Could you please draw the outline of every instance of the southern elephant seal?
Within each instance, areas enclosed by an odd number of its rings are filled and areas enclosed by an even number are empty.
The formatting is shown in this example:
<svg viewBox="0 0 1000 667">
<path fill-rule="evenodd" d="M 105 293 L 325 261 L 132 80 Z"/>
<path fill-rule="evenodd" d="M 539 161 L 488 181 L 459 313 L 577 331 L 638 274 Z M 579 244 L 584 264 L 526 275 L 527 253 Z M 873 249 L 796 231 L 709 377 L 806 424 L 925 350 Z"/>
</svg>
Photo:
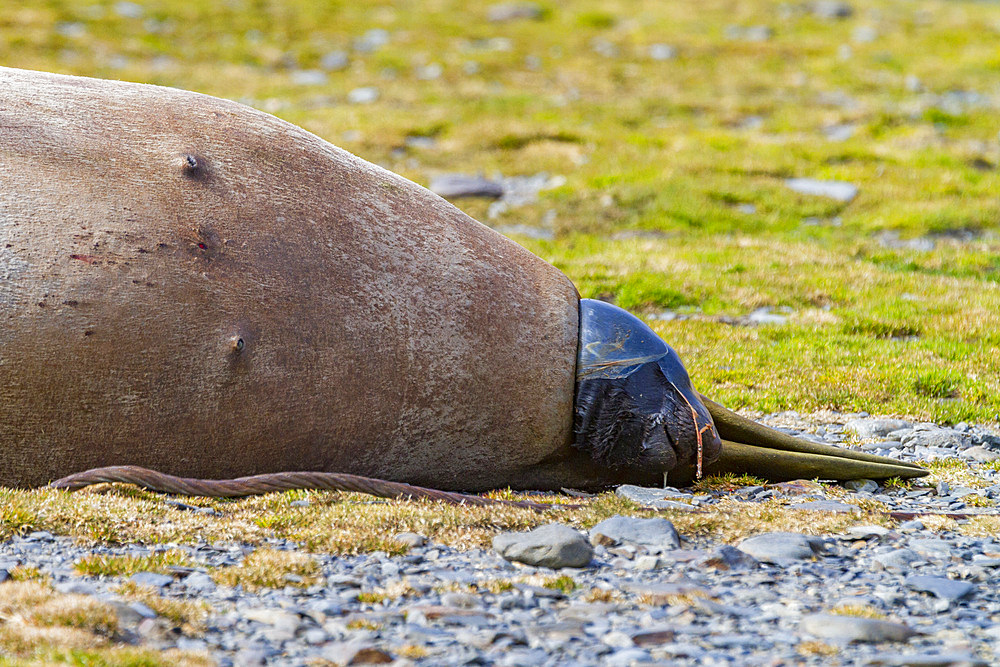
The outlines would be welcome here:
<svg viewBox="0 0 1000 667">
<path fill-rule="evenodd" d="M 561 272 L 421 187 L 331 145 L 301 129 L 241 104 L 168 88 L 0 68 L 0 313 L 0 485 L 34 486 L 89 468 L 127 463 L 191 477 L 223 478 L 291 470 L 341 472 L 448 489 L 594 487 L 690 478 L 703 458 L 711 471 L 732 468 L 783 475 L 810 469 L 825 477 L 915 476 L 924 472 L 905 463 L 834 449 L 787 455 L 775 450 L 813 447 L 748 422 L 697 395 L 675 353 L 640 321 L 618 308 L 584 300 Z M 720 436 L 757 446 L 721 443 Z"/>
</svg>

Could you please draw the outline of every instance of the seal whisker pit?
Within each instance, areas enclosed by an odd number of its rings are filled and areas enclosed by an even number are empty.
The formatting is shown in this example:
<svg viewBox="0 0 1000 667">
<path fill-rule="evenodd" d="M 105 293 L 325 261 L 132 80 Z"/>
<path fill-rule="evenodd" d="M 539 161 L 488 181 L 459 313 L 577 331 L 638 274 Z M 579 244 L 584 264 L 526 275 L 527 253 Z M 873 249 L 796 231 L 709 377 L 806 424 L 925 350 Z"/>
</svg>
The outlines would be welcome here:
<svg viewBox="0 0 1000 667">
<path fill-rule="evenodd" d="M 176 89 L 0 68 L 0 123 L 20 128 L 0 138 L 0 189 L 7 246 L 19 269 L 6 305 L 12 326 L 0 330 L 0 485 L 74 488 L 101 481 L 126 481 L 170 493 L 235 496 L 294 488 L 354 490 L 389 497 L 539 507 L 452 493 L 457 491 L 595 489 L 622 484 L 678 484 L 721 471 L 746 472 L 771 479 L 921 476 L 927 471 L 896 461 L 799 440 L 742 418 L 698 394 L 676 352 L 642 321 L 614 305 L 583 298 L 559 270 L 420 187 L 270 115 L 239 104 Z M 79 307 L 36 307 L 41 302 Z M 121 154 L 106 160 L 109 145 Z"/>
</svg>

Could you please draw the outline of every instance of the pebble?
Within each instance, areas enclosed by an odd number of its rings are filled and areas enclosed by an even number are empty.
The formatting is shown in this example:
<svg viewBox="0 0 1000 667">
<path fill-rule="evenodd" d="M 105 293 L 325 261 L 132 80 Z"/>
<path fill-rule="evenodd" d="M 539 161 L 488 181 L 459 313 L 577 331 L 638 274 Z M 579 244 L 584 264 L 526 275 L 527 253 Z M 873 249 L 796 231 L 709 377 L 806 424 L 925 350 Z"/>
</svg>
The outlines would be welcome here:
<svg viewBox="0 0 1000 667">
<path fill-rule="evenodd" d="M 892 432 L 910 427 L 910 423 L 904 420 L 890 419 L 861 418 L 851 420 L 844 424 L 844 430 L 852 433 L 860 438 L 865 439 L 888 436 Z"/>
<path fill-rule="evenodd" d="M 804 631 L 817 637 L 849 642 L 862 642 L 871 643 L 907 641 L 917 633 L 906 625 L 885 620 L 836 614 L 819 613 L 805 616 L 800 624 Z"/>
<path fill-rule="evenodd" d="M 810 559 L 824 551 L 824 539 L 795 533 L 783 532 L 772 532 L 748 538 L 740 543 L 737 548 L 741 551 L 760 561 L 775 564 L 784 564 L 791 561 L 806 559 Z"/>
<path fill-rule="evenodd" d="M 501 198 L 504 193 L 503 186 L 500 182 L 479 176 L 460 174 L 443 174 L 433 178 L 429 185 L 429 189 L 436 194 L 447 199 L 453 199 L 470 197 Z"/>
<path fill-rule="evenodd" d="M 141 571 L 131 575 L 130 580 L 135 584 L 143 586 L 150 586 L 156 588 L 161 588 L 170 585 L 174 580 L 172 576 L 145 571 Z"/>
<path fill-rule="evenodd" d="M 378 100 L 379 96 L 379 92 L 377 88 L 371 87 L 361 87 L 350 90 L 347 96 L 348 103 L 357 104 L 369 104 Z"/>
<path fill-rule="evenodd" d="M 536 20 L 542 18 L 543 14 L 543 10 L 538 4 L 531 2 L 513 2 L 509 3 L 502 3 L 491 5 L 487 10 L 487 17 L 489 21 L 497 23 L 519 20 Z"/>
<path fill-rule="evenodd" d="M 414 540 L 405 555 L 368 554 L 353 556 L 314 555 L 322 570 L 314 586 L 255 590 L 216 586 L 208 573 L 215 567 L 238 564 L 251 547 L 238 544 L 176 546 L 192 560 L 191 566 L 156 575 L 156 591 L 168 600 L 198 600 L 210 608 L 204 634 L 187 638 L 145 604 L 122 600 L 117 590 L 132 577 L 92 577 L 76 574 L 72 565 L 84 556 L 144 556 L 156 552 L 148 545 L 85 545 L 44 530 L 0 542 L 0 576 L 18 566 L 39 567 L 58 592 L 92 596 L 112 604 L 125 635 L 141 646 L 205 651 L 219 665 L 302 665 L 364 658 L 366 647 L 374 658 L 399 664 L 522 664 L 595 666 L 605 664 L 825 664 L 823 660 L 799 657 L 795 648 L 810 638 L 837 645 L 840 664 L 994 664 L 1000 636 L 1000 591 L 992 585 L 1000 559 L 1000 543 L 994 538 L 965 535 L 930 521 L 915 519 L 885 526 L 856 525 L 836 535 L 756 535 L 734 548 L 702 533 L 682 534 L 681 549 L 623 541 L 592 548 L 584 536 L 566 527 L 593 555 L 582 567 L 556 569 L 506 561 L 494 550 L 458 549 Z M 973 498 L 1000 499 L 1000 474 L 970 458 L 960 483 L 931 486 L 918 480 L 909 490 L 858 487 L 852 492 L 901 513 L 950 512 Z M 950 428 L 904 422 L 882 426 L 864 438 L 903 461 L 928 456 L 954 459 L 975 445 L 994 451 L 1000 441 L 990 427 L 964 423 Z M 807 481 L 704 492 L 682 489 L 625 489 L 621 494 L 698 510 L 722 501 L 781 504 L 854 503 L 852 493 Z M 770 425 L 835 444 L 858 435 L 848 424 L 879 419 L 866 414 L 836 415 L 821 423 L 790 411 L 762 417 Z M 393 589 L 405 583 L 407 593 L 375 603 L 359 601 L 359 593 Z M 934 451 L 909 444 L 913 433 L 945 432 Z M 841 615 L 859 604 L 885 615 L 886 620 Z M 293 542 L 266 539 L 269 549 L 298 549 Z M 906 641 L 891 652 L 869 638 L 882 636 L 885 641 Z M 969 507 L 960 511 L 1000 515 L 996 507 Z M 761 538 L 769 557 L 750 555 Z"/>
<path fill-rule="evenodd" d="M 805 178 L 792 178 L 785 181 L 786 186 L 795 192 L 806 195 L 827 197 L 846 203 L 854 199 L 858 193 L 858 188 L 853 184 L 841 181 L 828 181 Z"/>
<path fill-rule="evenodd" d="M 680 538 L 672 523 L 664 518 L 652 518 L 646 519 L 622 516 L 618 515 L 601 521 L 590 530 L 589 536 L 592 544 L 606 546 L 625 544 L 642 548 L 654 553 L 680 548 Z"/>
<path fill-rule="evenodd" d="M 502 533 L 493 538 L 493 549 L 505 559 L 531 565 L 557 569 L 567 567 L 579 568 L 588 565 L 593 556 L 593 548 L 580 532 L 564 524 L 550 523 L 539 527 L 531 531 L 520 533 Z"/>
<path fill-rule="evenodd" d="M 972 596 L 976 589 L 975 585 L 969 582 L 953 580 L 944 577 L 921 575 L 911 575 L 905 579 L 906 585 L 914 590 L 930 593 L 941 599 L 953 601 Z"/>
<path fill-rule="evenodd" d="M 853 7 L 848 3 L 838 0 L 818 0 L 810 4 L 810 9 L 815 16 L 824 19 L 842 19 L 851 17 L 854 12 Z"/>
</svg>

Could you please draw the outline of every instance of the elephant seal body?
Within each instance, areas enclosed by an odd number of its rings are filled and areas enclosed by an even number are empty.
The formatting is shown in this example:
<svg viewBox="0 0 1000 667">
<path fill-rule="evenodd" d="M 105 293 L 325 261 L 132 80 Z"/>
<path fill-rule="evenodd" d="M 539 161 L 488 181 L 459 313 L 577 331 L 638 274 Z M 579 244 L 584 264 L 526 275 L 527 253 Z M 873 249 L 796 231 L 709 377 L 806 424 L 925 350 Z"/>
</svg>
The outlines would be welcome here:
<svg viewBox="0 0 1000 667">
<path fill-rule="evenodd" d="M 579 295 L 563 273 L 411 182 L 355 157 L 290 124 L 236 103 L 172 89 L 0 68 L 0 379 L 0 485 L 37 485 L 87 468 L 128 463 L 177 475 L 222 478 L 287 470 L 337 471 L 451 489 L 552 488 L 612 483 L 615 477 L 571 446 Z"/>
</svg>

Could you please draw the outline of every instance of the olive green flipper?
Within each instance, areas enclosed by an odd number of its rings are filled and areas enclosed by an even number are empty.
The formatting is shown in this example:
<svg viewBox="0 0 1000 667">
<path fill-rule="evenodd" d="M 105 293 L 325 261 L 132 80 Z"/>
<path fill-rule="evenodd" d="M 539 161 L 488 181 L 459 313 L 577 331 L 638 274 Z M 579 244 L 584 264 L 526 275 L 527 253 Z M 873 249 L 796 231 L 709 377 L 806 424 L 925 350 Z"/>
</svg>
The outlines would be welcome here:
<svg viewBox="0 0 1000 667">
<path fill-rule="evenodd" d="M 744 418 L 701 395 L 702 401 L 710 413 L 723 443 L 720 459 L 705 469 L 710 474 L 732 472 L 757 476 L 773 481 L 814 478 L 844 480 L 865 478 L 872 479 L 923 477 L 929 472 L 915 464 L 797 438 Z"/>
</svg>

